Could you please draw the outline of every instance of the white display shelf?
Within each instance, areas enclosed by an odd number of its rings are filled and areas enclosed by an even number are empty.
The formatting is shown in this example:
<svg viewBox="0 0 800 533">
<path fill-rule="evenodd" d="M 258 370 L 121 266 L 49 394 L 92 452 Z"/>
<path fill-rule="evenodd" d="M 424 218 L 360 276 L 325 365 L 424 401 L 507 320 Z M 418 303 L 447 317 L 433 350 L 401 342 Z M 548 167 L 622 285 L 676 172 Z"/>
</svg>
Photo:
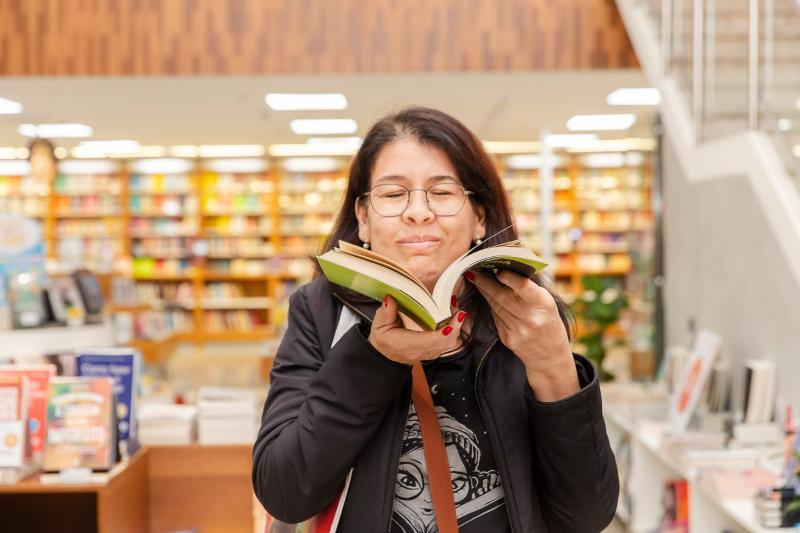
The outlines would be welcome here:
<svg viewBox="0 0 800 533">
<path fill-rule="evenodd" d="M 663 489 L 666 481 L 672 479 L 685 479 L 689 484 L 690 533 L 717 532 L 727 530 L 737 533 L 769 533 L 795 531 L 787 528 L 764 528 L 757 523 L 754 500 L 723 500 L 700 481 L 697 470 L 685 467 L 673 456 L 661 449 L 661 439 L 667 424 L 651 419 L 634 417 L 635 410 L 646 410 L 648 406 L 640 402 L 628 405 L 621 405 L 604 402 L 604 417 L 612 446 L 615 450 L 623 439 L 628 439 L 630 448 L 630 463 L 627 482 L 627 491 L 631 500 L 630 512 L 621 506 L 616 514 L 631 533 L 648 533 L 659 530 L 663 512 L 662 503 Z"/>
<path fill-rule="evenodd" d="M 111 323 L 103 323 L 103 324 L 68 327 L 59 326 L 16 330 L 0 331 L 0 357 L 10 357 L 19 358 L 39 356 L 46 353 L 50 353 L 100 347 L 108 347 L 114 344 Z"/>
</svg>

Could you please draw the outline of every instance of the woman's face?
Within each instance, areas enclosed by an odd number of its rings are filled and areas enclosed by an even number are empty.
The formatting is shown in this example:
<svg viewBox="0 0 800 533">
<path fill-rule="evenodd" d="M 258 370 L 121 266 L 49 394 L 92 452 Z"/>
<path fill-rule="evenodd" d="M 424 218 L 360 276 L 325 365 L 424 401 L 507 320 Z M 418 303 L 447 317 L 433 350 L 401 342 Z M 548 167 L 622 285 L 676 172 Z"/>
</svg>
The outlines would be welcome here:
<svg viewBox="0 0 800 533">
<path fill-rule="evenodd" d="M 468 196 L 461 211 L 452 216 L 438 216 L 429 209 L 423 191 L 412 191 L 407 209 L 400 216 L 384 217 L 375 212 L 367 199 L 356 203 L 356 213 L 359 223 L 359 239 L 370 244 L 371 249 L 405 266 L 431 290 L 441 274 L 453 261 L 468 250 L 473 239 L 484 237 L 485 233 L 483 209 L 473 207 Z M 449 182 L 461 183 L 452 164 L 444 152 L 434 146 L 422 145 L 413 136 L 395 140 L 382 148 L 376 159 L 370 181 L 370 187 L 381 184 L 398 184 L 410 189 L 426 189 L 434 184 Z"/>
</svg>

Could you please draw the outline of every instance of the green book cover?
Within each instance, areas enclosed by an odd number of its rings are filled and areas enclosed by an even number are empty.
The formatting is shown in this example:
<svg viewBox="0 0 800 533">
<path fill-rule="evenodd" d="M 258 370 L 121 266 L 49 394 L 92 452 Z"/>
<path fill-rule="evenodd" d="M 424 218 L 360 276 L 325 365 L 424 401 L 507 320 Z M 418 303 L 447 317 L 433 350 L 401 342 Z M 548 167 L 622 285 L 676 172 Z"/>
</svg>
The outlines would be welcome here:
<svg viewBox="0 0 800 533">
<path fill-rule="evenodd" d="M 491 247 L 461 256 L 442 273 L 431 294 L 421 282 L 401 266 L 371 251 L 363 251 L 352 244 L 340 242 L 340 247 L 317 257 L 323 273 L 330 282 L 354 291 L 377 301 L 382 301 L 385 295 L 390 295 L 397 301 L 399 310 L 427 329 L 434 330 L 450 320 L 450 297 L 459 278 L 467 270 L 494 273 L 501 269 L 511 270 L 527 277 L 544 268 L 546 264 L 528 249 L 513 243 Z"/>
</svg>

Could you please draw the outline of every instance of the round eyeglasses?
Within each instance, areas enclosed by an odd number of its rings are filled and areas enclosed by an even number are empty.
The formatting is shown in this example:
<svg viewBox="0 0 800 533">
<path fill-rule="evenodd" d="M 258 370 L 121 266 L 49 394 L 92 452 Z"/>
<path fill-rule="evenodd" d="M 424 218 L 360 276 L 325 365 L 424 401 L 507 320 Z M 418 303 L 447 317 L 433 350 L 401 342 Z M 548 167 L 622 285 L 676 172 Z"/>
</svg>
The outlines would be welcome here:
<svg viewBox="0 0 800 533">
<path fill-rule="evenodd" d="M 424 189 L 416 188 L 412 190 L 397 184 L 383 184 L 375 186 L 368 192 L 361 195 L 361 197 L 368 197 L 373 210 L 379 215 L 385 217 L 393 217 L 402 215 L 409 205 L 411 192 L 416 190 L 424 191 L 428 208 L 437 216 L 453 216 L 459 213 L 464 206 L 467 196 L 474 193 L 466 190 L 462 186 L 456 183 L 439 183 Z"/>
</svg>

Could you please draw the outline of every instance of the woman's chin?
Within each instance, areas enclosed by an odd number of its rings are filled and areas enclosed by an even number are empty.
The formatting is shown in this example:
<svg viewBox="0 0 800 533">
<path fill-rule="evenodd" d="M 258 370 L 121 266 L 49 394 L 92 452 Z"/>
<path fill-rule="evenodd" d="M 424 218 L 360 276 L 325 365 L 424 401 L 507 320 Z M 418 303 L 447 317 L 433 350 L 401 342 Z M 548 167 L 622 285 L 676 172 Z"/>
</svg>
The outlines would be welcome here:
<svg viewBox="0 0 800 533">
<path fill-rule="evenodd" d="M 432 288 L 441 275 L 441 271 L 431 269 L 430 260 L 429 260 L 427 265 L 420 265 L 416 266 L 412 264 L 409 269 L 426 287 Z"/>
</svg>

